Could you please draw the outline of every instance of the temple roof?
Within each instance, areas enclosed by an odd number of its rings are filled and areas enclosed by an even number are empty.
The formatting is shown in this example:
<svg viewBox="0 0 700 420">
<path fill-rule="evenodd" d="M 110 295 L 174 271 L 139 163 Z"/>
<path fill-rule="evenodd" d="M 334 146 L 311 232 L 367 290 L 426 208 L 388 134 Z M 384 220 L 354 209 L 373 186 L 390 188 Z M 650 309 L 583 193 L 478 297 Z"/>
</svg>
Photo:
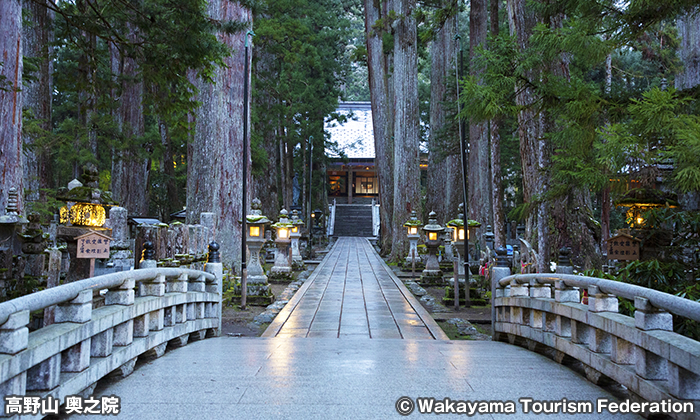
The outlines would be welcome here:
<svg viewBox="0 0 700 420">
<path fill-rule="evenodd" d="M 337 143 L 340 150 L 344 151 L 348 158 L 360 158 L 375 159 L 374 141 L 371 108 L 370 102 L 341 102 L 338 107 L 336 112 L 340 114 L 348 116 L 348 121 L 341 123 L 334 121 L 326 124 L 325 129 L 329 132 L 331 141 Z M 333 150 L 326 149 L 326 154 L 331 157 L 341 157 Z"/>
</svg>

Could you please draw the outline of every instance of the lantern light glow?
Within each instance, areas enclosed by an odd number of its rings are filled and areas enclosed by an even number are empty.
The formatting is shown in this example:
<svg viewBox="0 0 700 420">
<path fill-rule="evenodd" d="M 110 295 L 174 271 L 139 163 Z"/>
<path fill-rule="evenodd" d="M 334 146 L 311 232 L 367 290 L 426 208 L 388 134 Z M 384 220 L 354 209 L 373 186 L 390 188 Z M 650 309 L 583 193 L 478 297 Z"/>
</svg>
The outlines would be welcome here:
<svg viewBox="0 0 700 420">
<path fill-rule="evenodd" d="M 261 233 L 260 232 L 260 226 L 252 226 L 251 224 L 250 229 L 250 236 L 253 237 L 259 237 Z"/>
<path fill-rule="evenodd" d="M 278 231 L 278 237 L 281 239 L 285 239 L 289 238 L 289 229 L 285 228 L 280 228 Z"/>
<path fill-rule="evenodd" d="M 104 208 L 101 204 L 83 203 L 75 203 L 69 209 L 67 205 L 60 208 L 60 222 L 64 224 L 70 224 L 78 226 L 87 226 L 98 227 L 103 226 L 106 220 L 106 213 Z"/>
<path fill-rule="evenodd" d="M 437 241 L 437 232 L 429 232 L 428 235 L 429 240 L 433 241 Z"/>
</svg>

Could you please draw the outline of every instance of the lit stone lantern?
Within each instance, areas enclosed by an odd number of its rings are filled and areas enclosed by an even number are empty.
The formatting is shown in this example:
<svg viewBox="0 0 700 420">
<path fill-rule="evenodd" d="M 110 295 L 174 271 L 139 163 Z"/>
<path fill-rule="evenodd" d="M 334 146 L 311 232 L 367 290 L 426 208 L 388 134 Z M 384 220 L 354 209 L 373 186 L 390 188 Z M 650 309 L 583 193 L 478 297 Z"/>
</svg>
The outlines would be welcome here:
<svg viewBox="0 0 700 420">
<path fill-rule="evenodd" d="M 422 228 L 425 234 L 425 242 L 428 252 L 425 267 L 421 276 L 421 283 L 426 284 L 442 284 L 442 279 L 443 273 L 440 268 L 437 255 L 439 246 L 440 246 L 445 228 L 438 224 L 436 218 L 437 216 L 435 212 L 430 212 L 429 217 L 429 223 Z"/>
<path fill-rule="evenodd" d="M 291 276 L 292 269 L 290 261 L 291 230 L 294 226 L 290 221 L 288 217 L 288 212 L 284 209 L 282 209 L 279 217 L 279 221 L 271 226 L 276 230 L 276 237 L 275 242 L 277 246 L 277 250 L 275 256 L 274 265 L 271 269 L 271 276 L 277 278 L 286 278 Z"/>
<path fill-rule="evenodd" d="M 261 201 L 256 197 L 251 204 L 252 209 L 251 214 L 246 216 L 246 221 L 247 231 L 246 242 L 250 255 L 247 270 L 247 294 L 251 296 L 265 295 L 268 288 L 268 278 L 265 274 L 262 266 L 260 262 L 260 251 L 265 242 L 265 227 L 272 222 L 266 216 L 262 215 L 261 206 Z M 267 290 L 260 290 L 261 288 Z"/>
<path fill-rule="evenodd" d="M 290 233 L 291 241 L 292 263 L 294 269 L 304 270 L 304 263 L 301 255 L 299 249 L 299 240 L 301 236 L 301 229 L 304 223 L 298 216 L 298 211 L 293 209 L 292 214 L 291 222 L 293 226 Z"/>
<path fill-rule="evenodd" d="M 406 262 L 410 264 L 414 263 L 418 263 L 420 260 L 418 253 L 417 244 L 420 237 L 419 229 L 423 226 L 422 222 L 417 219 L 416 211 L 412 211 L 410 219 L 406 222 L 403 226 L 407 228 L 407 236 L 409 240 L 409 246 L 410 246 L 408 254 L 406 258 Z"/>
<path fill-rule="evenodd" d="M 458 265 L 457 266 L 459 279 L 464 279 L 465 236 L 464 215 L 463 213 L 464 205 L 460 203 L 458 217 L 446 223 L 446 226 L 452 228 L 453 233 L 452 238 L 452 243 L 453 247 L 457 252 Z M 466 233 L 468 236 L 468 231 Z"/>
<path fill-rule="evenodd" d="M 57 228 L 57 239 L 67 242 L 67 250 L 71 258 L 71 264 L 66 278 L 68 283 L 89 277 L 89 258 L 77 258 L 77 243 L 76 238 L 87 233 L 95 232 L 111 237 L 111 229 L 103 227 L 105 225 L 107 208 L 117 205 L 112 199 L 109 191 L 103 191 L 98 188 L 98 171 L 94 164 L 88 164 L 84 169 L 82 176 L 85 185 L 77 180 L 70 181 L 67 188 L 60 188 L 56 198 L 67 203 L 59 210 L 61 223 Z"/>
</svg>

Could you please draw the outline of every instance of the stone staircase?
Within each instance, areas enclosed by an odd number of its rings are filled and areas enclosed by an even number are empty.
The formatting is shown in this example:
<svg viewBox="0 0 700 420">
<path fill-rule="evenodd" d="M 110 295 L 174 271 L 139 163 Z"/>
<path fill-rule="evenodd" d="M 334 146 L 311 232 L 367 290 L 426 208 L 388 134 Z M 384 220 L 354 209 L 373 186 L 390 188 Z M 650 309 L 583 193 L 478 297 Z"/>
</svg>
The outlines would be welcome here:
<svg viewBox="0 0 700 420">
<path fill-rule="evenodd" d="M 355 237 L 373 237 L 372 222 L 372 205 L 339 205 L 336 206 L 335 224 L 333 236 L 338 237 L 344 236 Z"/>
</svg>

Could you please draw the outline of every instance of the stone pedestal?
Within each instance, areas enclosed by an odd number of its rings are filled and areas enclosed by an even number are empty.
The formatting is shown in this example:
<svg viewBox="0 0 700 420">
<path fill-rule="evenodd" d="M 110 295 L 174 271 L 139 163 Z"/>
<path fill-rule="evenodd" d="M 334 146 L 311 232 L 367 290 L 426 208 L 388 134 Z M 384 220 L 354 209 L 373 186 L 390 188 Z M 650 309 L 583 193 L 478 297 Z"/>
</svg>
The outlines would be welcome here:
<svg viewBox="0 0 700 420">
<path fill-rule="evenodd" d="M 301 236 L 300 227 L 298 227 L 296 232 L 292 231 L 290 234 L 291 242 L 291 250 L 292 268 L 295 270 L 304 270 L 305 266 L 299 248 L 299 243 Z"/>
<path fill-rule="evenodd" d="M 465 248 L 463 240 L 458 242 L 454 243 L 453 248 L 456 252 L 454 252 L 457 260 L 457 271 L 458 279 L 463 283 L 465 278 L 464 261 Z"/>
<path fill-rule="evenodd" d="M 420 279 L 420 284 L 432 284 L 443 285 L 443 273 L 440 268 L 437 256 L 438 248 L 440 246 L 426 244 L 428 251 L 425 268 L 422 272 Z"/>
<path fill-rule="evenodd" d="M 260 261 L 260 250 L 264 243 L 264 238 L 255 238 L 249 237 L 246 241 L 250 256 L 247 266 L 247 276 L 246 289 L 247 297 L 267 297 L 271 296 L 271 293 L 268 282 L 268 278 L 264 271 Z"/>
<path fill-rule="evenodd" d="M 417 243 L 420 236 L 419 234 L 414 235 L 408 234 L 409 244 L 409 249 L 408 254 L 406 258 L 406 262 L 411 265 L 413 262 L 418 263 L 420 262 L 420 258 L 417 247 Z"/>
<path fill-rule="evenodd" d="M 277 247 L 275 255 L 274 265 L 271 269 L 272 277 L 278 278 L 291 277 L 292 268 L 290 262 L 290 241 L 277 239 L 275 242 Z"/>
</svg>

